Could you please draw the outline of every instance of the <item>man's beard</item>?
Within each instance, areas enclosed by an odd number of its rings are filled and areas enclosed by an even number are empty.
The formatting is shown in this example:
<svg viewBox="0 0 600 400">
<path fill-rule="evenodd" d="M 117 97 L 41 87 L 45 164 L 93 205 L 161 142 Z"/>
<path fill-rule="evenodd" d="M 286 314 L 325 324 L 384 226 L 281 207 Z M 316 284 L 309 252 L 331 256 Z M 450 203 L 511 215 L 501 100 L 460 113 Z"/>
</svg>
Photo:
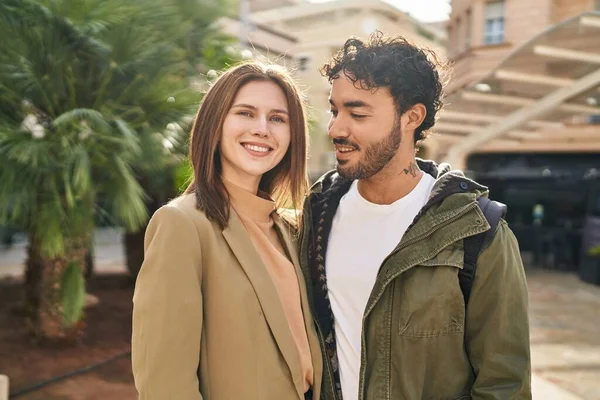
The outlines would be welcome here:
<svg viewBox="0 0 600 400">
<path fill-rule="evenodd" d="M 365 150 L 363 155 L 356 164 L 346 166 L 342 165 L 338 162 L 337 167 L 337 171 L 342 177 L 350 180 L 363 179 L 367 179 L 373 176 L 382 170 L 393 158 L 396 154 L 401 144 L 401 128 L 399 120 L 397 120 L 389 134 L 381 140 L 368 146 Z M 343 138 L 335 138 L 334 144 L 350 146 L 357 148 L 355 144 Z"/>
</svg>

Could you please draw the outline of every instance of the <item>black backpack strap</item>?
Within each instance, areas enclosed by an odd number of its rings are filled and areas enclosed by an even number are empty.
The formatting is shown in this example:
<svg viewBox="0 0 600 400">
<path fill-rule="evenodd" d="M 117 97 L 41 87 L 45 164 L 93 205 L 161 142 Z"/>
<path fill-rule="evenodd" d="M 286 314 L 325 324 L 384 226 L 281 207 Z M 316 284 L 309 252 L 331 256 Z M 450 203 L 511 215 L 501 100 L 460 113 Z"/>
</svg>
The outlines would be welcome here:
<svg viewBox="0 0 600 400">
<path fill-rule="evenodd" d="M 468 303 L 473 282 L 476 272 L 477 262 L 479 254 L 483 248 L 492 241 L 499 221 L 506 215 L 506 205 L 482 196 L 477 200 L 478 204 L 491 228 L 487 231 L 468 237 L 464 239 L 464 258 L 463 269 L 459 271 L 459 282 L 461 290 L 463 294 L 465 307 Z"/>
</svg>

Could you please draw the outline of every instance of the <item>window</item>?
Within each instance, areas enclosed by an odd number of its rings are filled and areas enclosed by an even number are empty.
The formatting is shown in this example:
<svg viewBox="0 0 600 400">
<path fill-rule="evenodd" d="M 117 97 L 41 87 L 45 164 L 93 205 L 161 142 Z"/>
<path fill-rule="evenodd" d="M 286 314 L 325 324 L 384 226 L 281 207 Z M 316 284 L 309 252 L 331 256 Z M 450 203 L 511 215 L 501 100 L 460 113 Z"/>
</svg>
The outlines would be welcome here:
<svg viewBox="0 0 600 400">
<path fill-rule="evenodd" d="M 485 15 L 484 42 L 486 44 L 496 44 L 504 42 L 504 1 L 494 1 L 486 4 Z"/>
<path fill-rule="evenodd" d="M 310 57 L 306 55 L 302 55 L 297 58 L 297 63 L 299 72 L 300 71 L 307 71 L 309 67 L 310 61 Z"/>
<path fill-rule="evenodd" d="M 456 53 L 456 50 L 454 42 L 455 31 L 452 25 L 448 25 L 447 27 L 448 47 L 448 54 L 451 59 Z"/>
<path fill-rule="evenodd" d="M 455 31 L 456 39 L 456 48 L 458 53 L 461 53 L 463 50 L 463 28 L 462 21 L 459 17 L 456 22 L 456 27 Z"/>
<path fill-rule="evenodd" d="M 472 29 L 471 24 L 472 26 L 472 16 L 471 9 L 467 10 L 465 25 L 465 48 L 467 49 L 471 48 L 471 43 Z"/>
</svg>

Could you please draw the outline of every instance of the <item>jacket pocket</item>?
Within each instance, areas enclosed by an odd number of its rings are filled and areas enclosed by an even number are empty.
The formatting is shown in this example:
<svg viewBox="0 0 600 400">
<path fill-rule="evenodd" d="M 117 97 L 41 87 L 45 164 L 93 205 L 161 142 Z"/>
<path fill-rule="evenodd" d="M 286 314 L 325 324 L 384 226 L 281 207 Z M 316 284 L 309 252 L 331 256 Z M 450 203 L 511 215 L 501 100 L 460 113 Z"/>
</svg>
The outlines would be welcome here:
<svg viewBox="0 0 600 400">
<path fill-rule="evenodd" d="M 406 272 L 396 289 L 400 300 L 395 306 L 400 308 L 397 314 L 399 334 L 406 337 L 419 338 L 426 338 L 458 334 L 462 334 L 464 330 L 465 309 L 463 296 L 458 283 L 458 270 L 456 266 L 445 265 L 429 266 L 417 266 Z"/>
</svg>

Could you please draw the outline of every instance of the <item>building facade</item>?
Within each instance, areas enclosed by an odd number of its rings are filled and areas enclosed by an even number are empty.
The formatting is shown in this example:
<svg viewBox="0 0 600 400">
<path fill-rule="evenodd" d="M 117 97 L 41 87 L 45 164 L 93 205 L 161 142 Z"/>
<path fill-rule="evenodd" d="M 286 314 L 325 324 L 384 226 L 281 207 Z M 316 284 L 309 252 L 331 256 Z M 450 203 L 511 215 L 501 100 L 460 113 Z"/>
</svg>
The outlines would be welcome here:
<svg viewBox="0 0 600 400">
<path fill-rule="evenodd" d="M 551 26 L 585 12 L 600 9 L 600 0 L 451 0 L 452 12 L 447 26 L 448 34 L 448 56 L 454 65 L 453 79 L 446 92 L 450 93 L 475 82 L 482 78 L 505 58 L 511 51 Z"/>
</svg>

